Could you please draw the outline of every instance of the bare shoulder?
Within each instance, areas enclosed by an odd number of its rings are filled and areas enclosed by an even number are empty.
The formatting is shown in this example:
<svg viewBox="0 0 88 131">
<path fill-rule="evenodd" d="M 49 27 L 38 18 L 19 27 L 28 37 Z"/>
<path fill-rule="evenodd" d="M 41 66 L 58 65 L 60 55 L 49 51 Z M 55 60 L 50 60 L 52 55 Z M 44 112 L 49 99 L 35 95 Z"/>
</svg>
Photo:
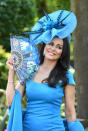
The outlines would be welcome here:
<svg viewBox="0 0 88 131">
<path fill-rule="evenodd" d="M 18 82 L 15 88 L 15 89 L 19 91 L 21 95 L 22 98 L 24 93 L 25 87 L 25 85 L 21 85 L 20 82 Z"/>
</svg>

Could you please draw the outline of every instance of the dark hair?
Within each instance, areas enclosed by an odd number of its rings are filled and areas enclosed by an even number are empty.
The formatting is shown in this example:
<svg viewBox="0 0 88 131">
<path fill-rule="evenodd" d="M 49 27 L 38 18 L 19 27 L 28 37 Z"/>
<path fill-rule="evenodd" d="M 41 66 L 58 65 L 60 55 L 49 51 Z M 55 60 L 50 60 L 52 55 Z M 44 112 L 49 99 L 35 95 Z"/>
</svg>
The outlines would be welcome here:
<svg viewBox="0 0 88 131">
<path fill-rule="evenodd" d="M 46 81 L 47 81 L 48 85 L 54 88 L 55 88 L 57 83 L 61 80 L 63 84 L 61 85 L 64 86 L 67 84 L 67 80 L 66 73 L 69 67 L 70 61 L 70 49 L 69 45 L 68 40 L 66 37 L 64 40 L 63 38 L 63 48 L 61 56 L 58 60 L 55 66 L 50 73 L 48 78 L 45 79 L 41 82 Z M 44 58 L 43 53 L 45 45 L 44 43 L 43 43 L 40 50 L 40 64 L 39 65 L 43 64 Z"/>
</svg>

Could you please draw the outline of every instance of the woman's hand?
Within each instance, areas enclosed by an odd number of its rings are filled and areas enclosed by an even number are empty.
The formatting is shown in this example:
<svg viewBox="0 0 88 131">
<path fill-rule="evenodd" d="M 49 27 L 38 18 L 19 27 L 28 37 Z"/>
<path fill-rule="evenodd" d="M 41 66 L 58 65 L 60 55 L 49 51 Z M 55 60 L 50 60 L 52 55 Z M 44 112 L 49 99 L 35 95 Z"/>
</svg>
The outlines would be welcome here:
<svg viewBox="0 0 88 131">
<path fill-rule="evenodd" d="M 11 54 L 8 58 L 8 59 L 6 63 L 6 64 L 8 67 L 10 71 L 14 71 L 13 66 L 14 62 L 14 58 Z"/>
</svg>

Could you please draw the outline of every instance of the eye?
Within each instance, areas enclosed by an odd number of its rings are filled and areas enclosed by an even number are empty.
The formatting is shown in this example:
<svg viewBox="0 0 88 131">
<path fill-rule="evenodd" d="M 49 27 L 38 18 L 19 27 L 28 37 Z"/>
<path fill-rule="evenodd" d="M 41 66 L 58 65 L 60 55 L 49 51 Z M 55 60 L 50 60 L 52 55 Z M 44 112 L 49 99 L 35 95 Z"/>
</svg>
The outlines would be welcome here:
<svg viewBox="0 0 88 131">
<path fill-rule="evenodd" d="M 48 44 L 48 45 L 53 46 L 53 43 L 51 42 L 49 43 Z"/>
<path fill-rule="evenodd" d="M 56 47 L 57 49 L 61 49 L 62 51 L 63 47 L 59 45 L 58 45 Z"/>
</svg>

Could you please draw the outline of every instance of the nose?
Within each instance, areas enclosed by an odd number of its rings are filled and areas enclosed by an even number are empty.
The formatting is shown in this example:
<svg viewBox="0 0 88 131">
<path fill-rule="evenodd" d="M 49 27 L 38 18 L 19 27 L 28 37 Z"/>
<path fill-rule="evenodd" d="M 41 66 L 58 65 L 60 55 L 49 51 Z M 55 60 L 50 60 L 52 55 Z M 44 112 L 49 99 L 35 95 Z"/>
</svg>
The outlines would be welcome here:
<svg viewBox="0 0 88 131">
<path fill-rule="evenodd" d="M 55 46 L 51 46 L 51 49 L 54 50 L 57 48 Z"/>
</svg>

